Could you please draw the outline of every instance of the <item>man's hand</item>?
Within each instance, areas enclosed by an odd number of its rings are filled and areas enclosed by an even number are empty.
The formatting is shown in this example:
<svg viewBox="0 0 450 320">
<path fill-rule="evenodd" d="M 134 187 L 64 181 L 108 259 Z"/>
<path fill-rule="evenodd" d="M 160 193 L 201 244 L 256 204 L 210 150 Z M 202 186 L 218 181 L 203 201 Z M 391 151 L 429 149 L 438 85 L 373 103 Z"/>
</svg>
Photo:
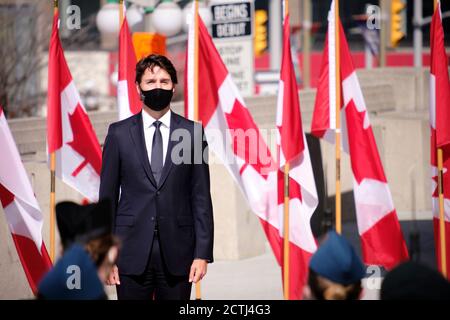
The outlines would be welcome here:
<svg viewBox="0 0 450 320">
<path fill-rule="evenodd" d="M 119 276 L 118 269 L 117 265 L 114 265 L 112 268 L 108 278 L 106 281 L 106 284 L 109 285 L 120 285 L 120 281 Z"/>
<path fill-rule="evenodd" d="M 196 283 L 200 280 L 206 275 L 207 271 L 207 261 L 202 259 L 195 259 L 192 264 L 190 269 L 189 282 L 193 282 Z"/>
</svg>

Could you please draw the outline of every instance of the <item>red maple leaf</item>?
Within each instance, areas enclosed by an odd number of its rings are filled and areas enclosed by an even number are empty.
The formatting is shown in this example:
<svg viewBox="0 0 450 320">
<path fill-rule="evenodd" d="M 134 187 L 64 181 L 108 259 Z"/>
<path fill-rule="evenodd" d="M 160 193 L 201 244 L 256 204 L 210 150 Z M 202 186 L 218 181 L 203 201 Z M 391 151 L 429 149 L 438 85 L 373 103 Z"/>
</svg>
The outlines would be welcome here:
<svg viewBox="0 0 450 320">
<path fill-rule="evenodd" d="M 75 177 L 88 163 L 92 166 L 99 176 L 100 175 L 102 160 L 101 149 L 94 130 L 86 113 L 82 107 L 78 104 L 73 114 L 69 116 L 71 126 L 73 135 L 73 141 L 68 143 L 78 154 L 84 158 L 84 160 L 71 175 Z"/>
<path fill-rule="evenodd" d="M 232 147 L 235 155 L 245 160 L 246 164 L 251 166 L 266 179 L 267 177 L 267 173 L 275 168 L 275 163 L 272 158 L 270 152 L 248 110 L 236 99 L 231 113 L 225 113 L 226 119 L 230 130 L 234 130 L 235 135 L 233 136 Z M 249 137 L 245 137 L 245 133 L 249 133 Z"/>
<path fill-rule="evenodd" d="M 450 180 L 449 171 L 446 166 L 446 165 L 450 167 L 450 163 L 444 163 L 444 167 L 442 176 L 443 182 L 444 197 L 447 199 L 450 199 Z M 439 196 L 439 186 L 438 182 L 439 180 L 438 175 L 432 176 L 432 180 L 435 181 L 436 185 L 435 189 L 433 190 L 432 197 L 434 197 L 438 198 Z"/>
</svg>

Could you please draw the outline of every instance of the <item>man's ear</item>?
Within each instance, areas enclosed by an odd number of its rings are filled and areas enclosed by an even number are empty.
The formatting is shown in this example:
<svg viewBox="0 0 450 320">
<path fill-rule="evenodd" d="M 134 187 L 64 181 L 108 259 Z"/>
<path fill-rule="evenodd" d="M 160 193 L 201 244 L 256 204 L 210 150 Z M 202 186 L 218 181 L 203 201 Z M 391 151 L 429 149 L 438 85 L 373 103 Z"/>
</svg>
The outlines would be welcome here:
<svg viewBox="0 0 450 320">
<path fill-rule="evenodd" d="M 136 82 L 135 81 L 136 89 L 139 96 L 141 93 L 139 84 Z"/>
<path fill-rule="evenodd" d="M 143 100 L 141 91 L 140 86 L 137 82 L 135 82 L 136 86 L 136 88 L 138 95 L 139 96 L 141 100 Z"/>
</svg>

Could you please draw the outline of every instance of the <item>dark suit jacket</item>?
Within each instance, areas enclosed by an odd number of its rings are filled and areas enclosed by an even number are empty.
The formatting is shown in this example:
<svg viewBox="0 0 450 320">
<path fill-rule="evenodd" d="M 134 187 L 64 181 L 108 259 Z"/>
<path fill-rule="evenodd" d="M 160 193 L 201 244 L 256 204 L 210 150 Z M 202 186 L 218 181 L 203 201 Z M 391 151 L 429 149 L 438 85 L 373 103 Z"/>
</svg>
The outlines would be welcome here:
<svg viewBox="0 0 450 320">
<path fill-rule="evenodd" d="M 121 248 L 118 261 L 119 273 L 124 274 L 136 275 L 144 272 L 150 254 L 154 233 L 155 223 L 158 224 L 162 255 L 168 270 L 172 275 L 187 275 L 194 258 L 201 258 L 213 262 L 213 214 L 210 193 L 209 165 L 199 157 L 199 152 L 207 154 L 207 141 L 203 141 L 204 133 L 201 124 L 186 119 L 172 112 L 170 127 L 170 136 L 164 165 L 159 185 L 157 185 L 152 174 L 145 143 L 142 117 L 141 113 L 110 125 L 104 146 L 100 188 L 100 199 L 108 198 L 112 200 L 114 208 L 115 233 L 121 240 Z M 171 156 L 172 152 L 186 160 L 181 163 Z M 180 135 L 186 138 L 186 132 L 189 139 L 181 139 Z"/>
</svg>

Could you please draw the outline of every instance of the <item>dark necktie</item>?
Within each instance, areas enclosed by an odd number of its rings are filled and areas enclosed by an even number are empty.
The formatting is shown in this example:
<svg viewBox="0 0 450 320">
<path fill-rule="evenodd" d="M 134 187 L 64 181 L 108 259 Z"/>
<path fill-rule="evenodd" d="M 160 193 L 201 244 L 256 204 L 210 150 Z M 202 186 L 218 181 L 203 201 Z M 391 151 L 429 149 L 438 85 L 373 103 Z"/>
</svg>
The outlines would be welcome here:
<svg viewBox="0 0 450 320">
<path fill-rule="evenodd" d="M 153 137 L 152 147 L 151 160 L 151 167 L 153 175 L 157 184 L 159 184 L 160 179 L 163 166 L 163 145 L 162 136 L 160 131 L 160 127 L 162 123 L 160 121 L 156 121 L 152 124 L 155 126 L 155 131 Z"/>
</svg>

